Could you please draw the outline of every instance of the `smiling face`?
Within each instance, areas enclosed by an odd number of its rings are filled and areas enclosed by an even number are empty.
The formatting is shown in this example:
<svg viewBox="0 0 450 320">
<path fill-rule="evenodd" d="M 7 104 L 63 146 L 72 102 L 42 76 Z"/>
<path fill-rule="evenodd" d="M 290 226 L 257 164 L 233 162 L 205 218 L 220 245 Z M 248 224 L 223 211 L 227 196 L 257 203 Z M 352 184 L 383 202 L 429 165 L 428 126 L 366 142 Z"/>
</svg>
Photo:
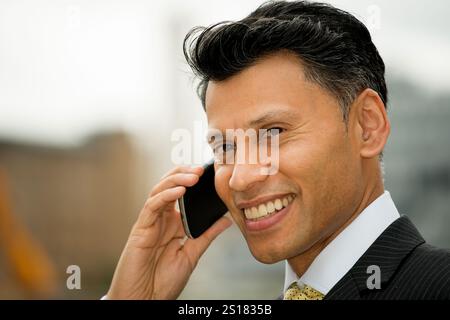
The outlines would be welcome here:
<svg viewBox="0 0 450 320">
<path fill-rule="evenodd" d="M 305 79 L 301 62 L 296 56 L 288 53 L 278 53 L 262 59 L 257 63 L 225 81 L 210 82 L 206 94 L 206 110 L 209 128 L 224 131 L 228 129 L 279 129 L 279 171 L 273 175 L 261 175 L 261 164 L 215 164 L 215 184 L 218 193 L 227 206 L 235 222 L 241 230 L 254 257 L 264 263 L 272 263 L 300 255 L 323 242 L 347 222 L 358 207 L 364 192 L 363 166 L 357 141 L 351 130 L 347 131 L 338 102 L 333 96 L 319 86 Z M 349 127 L 353 127 L 351 114 Z"/>
</svg>

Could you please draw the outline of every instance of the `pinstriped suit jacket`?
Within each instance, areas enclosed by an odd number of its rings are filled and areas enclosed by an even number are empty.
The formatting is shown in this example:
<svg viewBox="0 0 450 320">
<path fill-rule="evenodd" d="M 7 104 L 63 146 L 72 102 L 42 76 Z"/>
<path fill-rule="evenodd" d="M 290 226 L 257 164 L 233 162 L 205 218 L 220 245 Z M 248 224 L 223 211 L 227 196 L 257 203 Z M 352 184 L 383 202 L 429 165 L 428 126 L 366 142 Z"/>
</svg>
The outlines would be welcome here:
<svg viewBox="0 0 450 320">
<path fill-rule="evenodd" d="M 450 300 L 450 250 L 440 249 L 427 244 L 410 220 L 405 216 L 401 216 L 386 229 L 340 281 L 336 284 L 324 298 L 324 300 L 433 300 Z M 369 289 L 367 283 L 373 272 L 368 271 L 368 266 L 377 265 L 380 269 L 381 289 Z"/>
</svg>

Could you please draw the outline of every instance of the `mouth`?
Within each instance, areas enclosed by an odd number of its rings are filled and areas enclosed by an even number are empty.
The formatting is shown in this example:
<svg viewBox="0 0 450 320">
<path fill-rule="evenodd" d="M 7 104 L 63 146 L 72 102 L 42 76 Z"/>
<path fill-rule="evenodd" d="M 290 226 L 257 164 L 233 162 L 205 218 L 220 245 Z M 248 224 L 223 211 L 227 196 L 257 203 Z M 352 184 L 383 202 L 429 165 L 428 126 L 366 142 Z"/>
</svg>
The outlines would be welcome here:
<svg viewBox="0 0 450 320">
<path fill-rule="evenodd" d="M 282 220 L 283 218 L 288 212 L 294 199 L 295 199 L 295 195 L 291 194 L 289 195 L 272 199 L 263 203 L 260 203 L 251 207 L 243 208 L 242 211 L 245 218 L 245 222 L 246 226 L 249 231 L 259 231 L 270 228 Z"/>
</svg>

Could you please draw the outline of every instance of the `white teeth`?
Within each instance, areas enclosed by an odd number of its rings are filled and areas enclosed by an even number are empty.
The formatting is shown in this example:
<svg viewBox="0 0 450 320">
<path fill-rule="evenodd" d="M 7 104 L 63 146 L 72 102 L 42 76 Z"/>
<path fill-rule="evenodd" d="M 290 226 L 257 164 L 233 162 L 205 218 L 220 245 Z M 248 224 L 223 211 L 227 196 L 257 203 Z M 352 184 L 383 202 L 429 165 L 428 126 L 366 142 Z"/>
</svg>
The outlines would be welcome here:
<svg viewBox="0 0 450 320">
<path fill-rule="evenodd" d="M 259 216 L 258 213 L 258 209 L 256 207 L 252 207 L 251 210 L 252 215 L 255 219 L 256 218 Z"/>
<path fill-rule="evenodd" d="M 276 199 L 275 202 L 275 209 L 277 210 L 281 210 L 283 206 L 282 201 L 280 199 Z"/>
<path fill-rule="evenodd" d="M 293 201 L 295 197 L 291 195 L 281 198 L 266 202 L 265 204 L 261 204 L 257 207 L 245 208 L 244 211 L 245 217 L 248 219 L 256 219 L 264 217 L 276 211 L 278 211 L 287 206 Z"/>
<path fill-rule="evenodd" d="M 261 217 L 267 215 L 267 209 L 265 205 L 264 204 L 260 204 L 262 205 L 259 205 L 258 210 L 258 215 Z"/>
<path fill-rule="evenodd" d="M 269 214 L 275 211 L 275 207 L 273 202 L 269 201 L 266 206 L 267 207 L 267 211 Z"/>
</svg>

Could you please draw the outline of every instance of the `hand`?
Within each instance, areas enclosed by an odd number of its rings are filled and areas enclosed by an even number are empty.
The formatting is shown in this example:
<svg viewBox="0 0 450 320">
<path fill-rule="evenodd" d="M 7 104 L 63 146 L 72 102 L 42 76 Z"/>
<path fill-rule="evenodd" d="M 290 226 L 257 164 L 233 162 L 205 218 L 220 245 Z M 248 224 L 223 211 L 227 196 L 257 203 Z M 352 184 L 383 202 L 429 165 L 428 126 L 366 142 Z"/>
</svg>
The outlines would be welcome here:
<svg viewBox="0 0 450 320">
<path fill-rule="evenodd" d="M 218 235 L 232 224 L 229 218 L 222 217 L 202 235 L 195 239 L 188 239 L 183 243 L 185 237 L 180 214 L 175 208 L 175 201 L 185 193 L 186 188 L 195 184 L 203 173 L 203 168 L 176 167 L 167 173 L 152 190 L 132 229 L 115 271 L 110 289 L 107 295 L 107 299 L 176 299 L 184 288 L 198 261 L 210 244 Z"/>
</svg>

